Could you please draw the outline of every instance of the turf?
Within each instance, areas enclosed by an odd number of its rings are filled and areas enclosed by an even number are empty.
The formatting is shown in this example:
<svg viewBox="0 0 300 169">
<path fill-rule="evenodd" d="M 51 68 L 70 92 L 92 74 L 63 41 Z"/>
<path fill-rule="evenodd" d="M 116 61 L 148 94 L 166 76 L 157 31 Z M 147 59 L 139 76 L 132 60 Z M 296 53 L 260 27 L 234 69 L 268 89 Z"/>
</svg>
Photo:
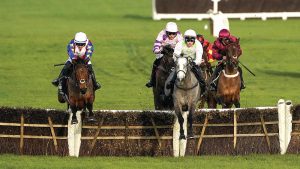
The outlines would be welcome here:
<svg viewBox="0 0 300 169">
<path fill-rule="evenodd" d="M 151 0 L 116 0 L 96 1 L 90 0 L 82 1 L 66 0 L 62 1 L 56 0 L 41 1 L 35 0 L 2 0 L 0 7 L 0 36 L 1 42 L 0 49 L 1 53 L 0 78 L 0 106 L 7 106 L 64 109 L 66 105 L 57 103 L 56 88 L 49 83 L 59 74 L 61 67 L 54 67 L 53 64 L 65 62 L 67 58 L 66 45 L 76 32 L 81 31 L 85 32 L 96 48 L 92 60 L 97 78 L 103 86 L 96 94 L 95 109 L 153 109 L 153 103 L 152 90 L 143 86 L 148 80 L 154 58 L 152 51 L 152 46 L 157 34 L 169 20 L 153 21 L 151 17 Z M 231 33 L 240 37 L 243 51 L 241 61 L 257 75 L 254 77 L 244 69 L 244 76 L 247 88 L 241 94 L 241 107 L 266 106 L 274 106 L 279 98 L 290 99 L 295 103 L 299 102 L 299 85 L 300 79 L 299 54 L 300 35 L 298 31 L 300 27 L 300 19 L 289 19 L 285 21 L 276 19 L 267 21 L 255 20 L 230 20 Z M 213 38 L 208 30 L 203 30 L 204 24 L 209 24 L 208 20 L 201 21 L 191 20 L 177 21 L 181 31 L 191 28 L 204 35 L 212 42 Z"/>
<path fill-rule="evenodd" d="M 238 156 L 215 156 L 193 157 L 178 158 L 166 157 L 117 157 L 84 157 L 78 158 L 64 157 L 30 156 L 25 156 L 1 155 L 0 158 L 0 168 L 19 168 L 28 169 L 26 168 L 34 169 L 49 168 L 53 169 L 76 168 L 83 168 L 96 169 L 103 168 L 116 169 L 120 168 L 125 169 L 141 169 L 139 168 L 148 169 L 157 168 L 172 169 L 176 168 L 180 169 L 187 168 L 192 169 L 196 168 L 207 169 L 215 168 L 230 169 L 234 168 L 253 169 L 253 168 L 258 169 L 294 169 L 299 168 L 299 156 L 295 155 L 287 155 L 283 156 L 279 155 L 260 155 Z"/>
</svg>

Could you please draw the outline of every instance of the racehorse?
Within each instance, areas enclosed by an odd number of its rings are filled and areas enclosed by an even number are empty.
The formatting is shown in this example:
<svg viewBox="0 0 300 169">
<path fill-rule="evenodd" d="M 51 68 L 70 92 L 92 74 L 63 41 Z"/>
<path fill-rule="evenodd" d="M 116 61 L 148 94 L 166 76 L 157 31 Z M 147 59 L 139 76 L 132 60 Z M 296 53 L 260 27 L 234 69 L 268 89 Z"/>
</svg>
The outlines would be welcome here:
<svg viewBox="0 0 300 169">
<path fill-rule="evenodd" d="M 156 75 L 155 84 L 153 88 L 154 101 L 155 109 L 158 110 L 168 110 L 173 109 L 173 101 L 171 96 L 166 96 L 164 91 L 165 83 L 172 70 L 172 69 L 175 65 L 173 58 L 173 51 L 174 53 L 173 47 L 172 49 L 170 45 L 164 46 L 162 52 L 163 56 L 157 68 Z"/>
<path fill-rule="evenodd" d="M 218 103 L 222 105 L 222 108 L 231 108 L 233 104 L 234 104 L 236 108 L 240 108 L 240 95 L 241 81 L 238 69 L 239 47 L 238 48 L 239 42 L 239 40 L 236 41 L 231 43 L 226 46 L 226 54 L 225 67 L 220 73 L 216 92 L 212 92 L 214 96 L 209 101 L 209 107 L 212 108 L 216 108 Z"/>
<path fill-rule="evenodd" d="M 212 68 L 210 63 L 208 61 L 207 53 L 205 52 L 206 50 L 207 49 L 203 48 L 203 53 L 202 58 L 203 60 L 201 64 L 200 63 L 200 68 L 203 79 L 205 80 L 206 86 L 210 86 L 209 85 L 210 78 L 213 72 L 212 73 Z M 199 103 L 198 108 L 203 108 L 205 104 L 206 101 L 208 105 L 207 98 L 203 96 L 201 98 L 200 96 L 200 100 Z"/>
<path fill-rule="evenodd" d="M 179 139 L 186 139 L 184 132 L 183 125 L 184 119 L 182 115 L 183 111 L 187 111 L 189 112 L 188 119 L 189 124 L 188 131 L 188 137 L 193 137 L 193 130 L 192 126 L 193 118 L 194 110 L 195 112 L 197 102 L 199 101 L 201 89 L 198 81 L 194 74 L 191 70 L 191 64 L 192 60 L 191 58 L 183 57 L 178 57 L 176 61 L 176 65 L 175 70 L 177 78 L 176 79 L 174 87 L 173 96 L 174 107 L 176 115 L 177 115 L 180 126 L 180 135 Z"/>
<path fill-rule="evenodd" d="M 86 111 L 86 107 L 89 111 L 85 113 L 88 122 L 95 122 L 96 120 L 94 116 L 93 109 L 93 103 L 95 99 L 95 92 L 93 88 L 93 85 L 91 75 L 89 75 L 88 68 L 86 64 L 82 60 L 78 60 L 77 63 L 73 64 L 73 70 L 70 78 L 67 79 L 67 89 L 68 93 L 67 94 L 68 106 L 71 110 L 73 115 L 71 123 L 77 125 L 78 121 L 76 117 L 76 112 L 79 110 Z"/>
</svg>

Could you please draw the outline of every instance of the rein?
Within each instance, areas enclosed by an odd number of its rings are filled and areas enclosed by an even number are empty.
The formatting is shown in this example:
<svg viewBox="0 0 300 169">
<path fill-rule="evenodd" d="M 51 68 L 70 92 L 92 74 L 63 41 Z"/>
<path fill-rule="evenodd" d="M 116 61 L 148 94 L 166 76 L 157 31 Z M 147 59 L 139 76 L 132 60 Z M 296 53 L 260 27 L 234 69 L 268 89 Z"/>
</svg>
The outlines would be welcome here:
<svg viewBox="0 0 300 169">
<path fill-rule="evenodd" d="M 175 85 L 178 89 L 180 89 L 186 91 L 190 90 L 198 86 L 199 85 L 198 80 L 197 81 L 192 87 L 186 88 L 178 86 L 176 82 Z M 188 71 L 180 70 L 175 73 L 178 74 L 179 72 L 183 72 L 185 74 L 185 78 L 186 78 L 186 74 L 187 72 Z"/>
<path fill-rule="evenodd" d="M 175 85 L 177 88 L 185 91 L 190 90 L 198 86 L 199 83 L 197 81 L 197 84 L 196 82 L 194 86 L 193 84 L 193 86 L 188 88 L 184 88 L 179 86 L 175 83 Z"/>
</svg>

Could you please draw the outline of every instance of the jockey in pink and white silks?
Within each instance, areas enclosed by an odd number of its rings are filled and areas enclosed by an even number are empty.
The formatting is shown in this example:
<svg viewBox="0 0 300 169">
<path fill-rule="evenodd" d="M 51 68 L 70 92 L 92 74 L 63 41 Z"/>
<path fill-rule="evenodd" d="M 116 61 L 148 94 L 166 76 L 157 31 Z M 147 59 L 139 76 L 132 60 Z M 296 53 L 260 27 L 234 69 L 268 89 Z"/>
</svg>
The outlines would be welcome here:
<svg viewBox="0 0 300 169">
<path fill-rule="evenodd" d="M 153 53 L 155 54 L 156 58 L 154 62 L 153 63 L 152 71 L 151 75 L 150 80 L 146 85 L 148 88 L 153 87 L 155 79 L 155 73 L 157 68 L 160 63 L 162 56 L 163 58 L 162 50 L 164 46 L 169 45 L 174 49 L 176 44 L 184 38 L 182 36 L 178 29 L 177 24 L 173 22 L 169 22 L 166 24 L 166 28 L 160 31 L 155 41 L 153 48 Z"/>
<path fill-rule="evenodd" d="M 61 72 L 58 77 L 52 81 L 53 86 L 58 86 L 60 94 L 64 95 L 64 93 L 62 89 L 65 82 L 64 77 L 68 77 L 71 75 L 72 71 L 72 64 L 77 63 L 75 62 L 79 59 L 84 60 L 88 67 L 89 72 L 91 75 L 94 87 L 94 90 L 100 89 L 101 87 L 100 83 L 97 82 L 95 76 L 92 66 L 91 59 L 94 49 L 92 42 L 87 38 L 86 34 L 82 32 L 79 32 L 75 34 L 75 38 L 71 40 L 67 46 L 67 52 L 69 57 L 64 66 Z"/>
<path fill-rule="evenodd" d="M 193 60 L 191 63 L 191 70 L 194 74 L 199 82 L 201 89 L 201 95 L 205 94 L 206 88 L 205 80 L 203 78 L 200 69 L 200 65 L 203 61 L 202 56 L 203 52 L 203 48 L 201 43 L 196 39 L 196 35 L 197 36 L 195 31 L 191 29 L 188 29 L 184 34 L 184 39 L 178 42 L 176 45 L 173 56 L 174 61 L 176 61 L 178 57 L 183 57 L 192 58 Z M 176 78 L 176 74 L 175 72 L 169 84 L 167 84 L 167 88 L 170 89 L 174 87 L 174 85 Z"/>
</svg>

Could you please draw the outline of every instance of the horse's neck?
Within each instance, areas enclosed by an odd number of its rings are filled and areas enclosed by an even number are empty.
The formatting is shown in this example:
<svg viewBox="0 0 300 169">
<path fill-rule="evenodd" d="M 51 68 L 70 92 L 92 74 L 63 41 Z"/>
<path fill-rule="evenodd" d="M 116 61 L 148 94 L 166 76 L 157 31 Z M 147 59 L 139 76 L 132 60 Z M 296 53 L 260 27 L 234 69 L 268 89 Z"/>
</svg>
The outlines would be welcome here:
<svg viewBox="0 0 300 169">
<path fill-rule="evenodd" d="M 172 68 L 173 65 L 169 62 L 167 57 L 170 57 L 168 56 L 164 56 L 164 57 L 159 66 L 161 66 L 165 71 L 169 73 Z"/>
</svg>

